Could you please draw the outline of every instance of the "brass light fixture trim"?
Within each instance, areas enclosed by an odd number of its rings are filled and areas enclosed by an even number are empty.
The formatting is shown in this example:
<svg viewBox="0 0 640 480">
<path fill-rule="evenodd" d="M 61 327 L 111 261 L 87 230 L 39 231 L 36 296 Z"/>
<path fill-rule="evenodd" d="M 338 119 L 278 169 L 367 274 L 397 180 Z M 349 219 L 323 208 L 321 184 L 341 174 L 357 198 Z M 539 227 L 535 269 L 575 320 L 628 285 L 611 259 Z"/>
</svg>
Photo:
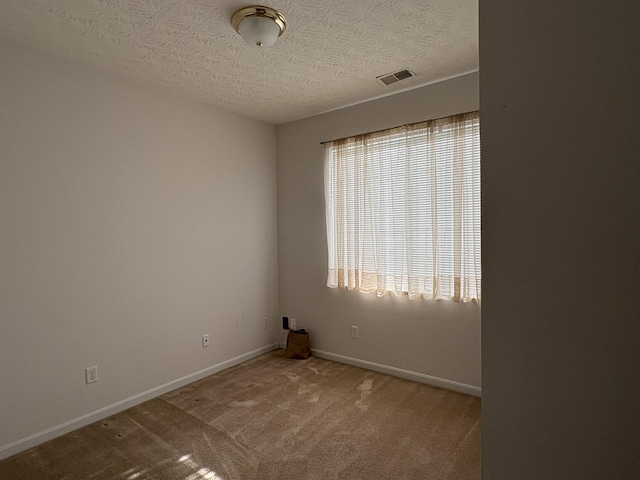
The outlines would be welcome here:
<svg viewBox="0 0 640 480">
<path fill-rule="evenodd" d="M 251 6 L 242 8 L 236 11 L 231 18 L 231 23 L 234 29 L 240 34 L 239 27 L 243 20 L 254 17 L 260 17 L 269 19 L 277 25 L 279 29 L 278 37 L 281 36 L 286 28 L 286 19 L 281 13 L 276 10 L 269 7 L 261 6 Z M 260 43 L 258 46 L 262 46 Z"/>
</svg>

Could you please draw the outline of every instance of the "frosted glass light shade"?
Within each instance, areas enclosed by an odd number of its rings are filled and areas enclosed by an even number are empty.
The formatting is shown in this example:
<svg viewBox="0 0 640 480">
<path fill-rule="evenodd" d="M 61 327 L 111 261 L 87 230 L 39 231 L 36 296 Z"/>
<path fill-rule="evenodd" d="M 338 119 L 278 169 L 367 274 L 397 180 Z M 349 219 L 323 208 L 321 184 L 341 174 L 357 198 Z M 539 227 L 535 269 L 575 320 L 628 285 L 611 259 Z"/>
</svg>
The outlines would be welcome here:
<svg viewBox="0 0 640 480">
<path fill-rule="evenodd" d="M 258 6 L 246 7 L 236 11 L 230 20 L 234 28 L 248 44 L 260 47 L 273 45 L 286 28 L 286 21 L 283 15 L 277 11 L 268 7 Z"/>
<path fill-rule="evenodd" d="M 256 17 L 248 17 L 240 23 L 238 31 L 242 37 L 249 45 L 266 46 L 270 46 L 274 44 L 280 35 L 280 28 L 271 18 L 254 16 Z"/>
</svg>

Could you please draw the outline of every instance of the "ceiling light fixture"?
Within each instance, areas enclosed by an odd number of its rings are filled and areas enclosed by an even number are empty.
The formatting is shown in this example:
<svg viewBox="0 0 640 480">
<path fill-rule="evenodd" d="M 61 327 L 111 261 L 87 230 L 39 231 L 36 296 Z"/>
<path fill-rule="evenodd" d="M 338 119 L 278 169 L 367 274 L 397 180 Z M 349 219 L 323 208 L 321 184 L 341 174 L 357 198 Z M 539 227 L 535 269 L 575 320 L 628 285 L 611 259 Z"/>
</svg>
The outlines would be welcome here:
<svg viewBox="0 0 640 480">
<path fill-rule="evenodd" d="M 271 8 L 262 6 L 251 6 L 242 8 L 235 12 L 231 18 L 231 22 L 234 28 L 248 44 L 260 47 L 273 45 L 286 28 L 286 19 L 281 13 Z"/>
</svg>

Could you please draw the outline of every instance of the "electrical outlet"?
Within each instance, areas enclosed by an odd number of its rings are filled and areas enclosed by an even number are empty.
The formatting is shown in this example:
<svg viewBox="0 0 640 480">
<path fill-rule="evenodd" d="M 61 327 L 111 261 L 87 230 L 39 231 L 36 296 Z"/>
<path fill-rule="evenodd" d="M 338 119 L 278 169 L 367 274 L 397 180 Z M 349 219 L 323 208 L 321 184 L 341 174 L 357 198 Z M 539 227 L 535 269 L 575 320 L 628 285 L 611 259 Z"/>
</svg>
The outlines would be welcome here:
<svg viewBox="0 0 640 480">
<path fill-rule="evenodd" d="M 359 338 L 358 337 L 358 326 L 351 326 L 351 337 L 355 339 Z"/>
<path fill-rule="evenodd" d="M 85 376 L 86 384 L 97 382 L 98 380 L 97 366 L 93 366 L 91 367 L 85 368 Z"/>
<path fill-rule="evenodd" d="M 204 334 L 206 335 L 202 335 L 202 347 L 204 348 L 209 346 L 209 334 Z"/>
<path fill-rule="evenodd" d="M 268 318 L 269 317 L 264 317 L 263 320 L 263 328 L 266 329 L 267 329 L 269 325 Z"/>
</svg>

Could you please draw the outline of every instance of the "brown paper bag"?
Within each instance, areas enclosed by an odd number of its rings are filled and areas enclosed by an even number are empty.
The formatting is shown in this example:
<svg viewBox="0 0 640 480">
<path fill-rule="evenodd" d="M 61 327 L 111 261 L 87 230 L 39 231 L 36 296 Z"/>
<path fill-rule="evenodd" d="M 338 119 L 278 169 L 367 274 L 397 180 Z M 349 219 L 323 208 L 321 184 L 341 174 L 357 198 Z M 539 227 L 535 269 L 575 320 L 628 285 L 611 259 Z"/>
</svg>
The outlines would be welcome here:
<svg viewBox="0 0 640 480">
<path fill-rule="evenodd" d="M 306 359 L 310 356 L 309 336 L 308 332 L 299 332 L 291 331 L 288 333 L 287 342 L 286 355 L 288 358 L 301 359 Z"/>
</svg>

